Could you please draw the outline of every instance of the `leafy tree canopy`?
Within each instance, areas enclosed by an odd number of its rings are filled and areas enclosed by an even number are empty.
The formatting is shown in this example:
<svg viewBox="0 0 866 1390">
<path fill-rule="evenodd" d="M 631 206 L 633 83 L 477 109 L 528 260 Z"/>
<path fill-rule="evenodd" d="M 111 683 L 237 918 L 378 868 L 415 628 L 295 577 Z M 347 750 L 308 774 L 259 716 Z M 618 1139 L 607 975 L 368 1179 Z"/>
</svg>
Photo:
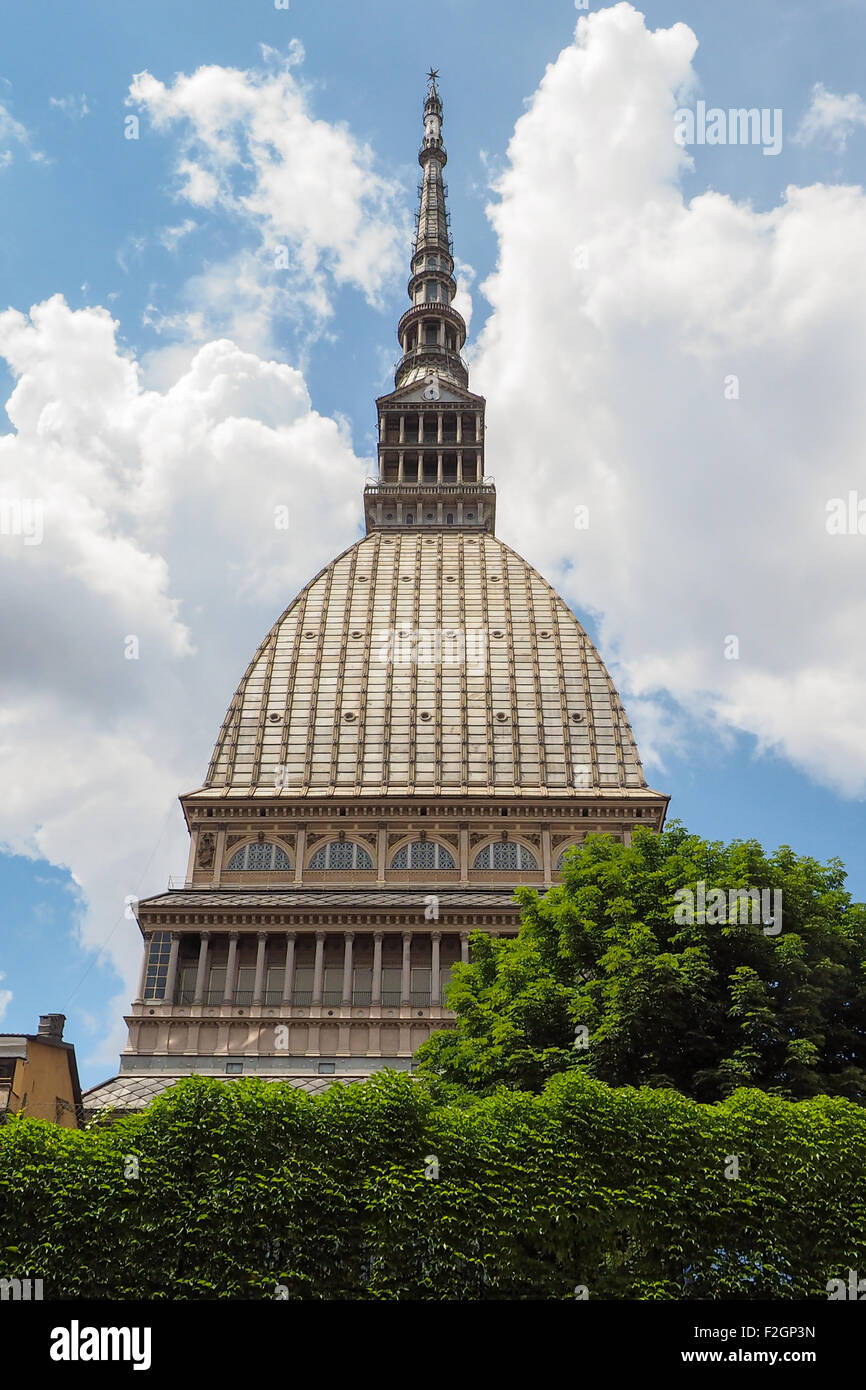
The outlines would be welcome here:
<svg viewBox="0 0 866 1390">
<path fill-rule="evenodd" d="M 672 1088 L 701 1101 L 713 1102 L 746 1085 L 795 1100 L 823 1093 L 866 1103 L 866 905 L 852 903 L 840 860 L 823 865 L 784 846 L 769 856 L 756 841 L 707 842 L 675 823 L 660 835 L 637 829 L 629 847 L 605 835 L 592 835 L 567 857 L 562 884 L 542 896 L 530 889 L 518 889 L 523 924 L 516 939 L 473 935 L 473 962 L 458 967 L 447 1000 L 458 1016 L 455 1030 L 436 1034 L 419 1050 L 423 1070 L 448 1082 L 486 1093 L 500 1086 L 538 1091 L 553 1074 L 577 1069 L 612 1086 L 637 1085 Z M 754 906 L 735 894 L 755 889 Z"/>
<path fill-rule="evenodd" d="M 507 1091 L 443 1104 L 423 1080 L 385 1071 L 365 1084 L 337 1085 L 315 1098 L 285 1083 L 193 1077 L 178 1083 L 140 1115 L 79 1131 L 16 1115 L 0 1127 L 0 1249 L 3 1277 L 43 1279 L 45 1299 L 329 1300 L 827 1299 L 831 1279 L 847 1283 L 849 1271 L 866 1269 L 866 1110 L 844 1099 L 820 1097 L 796 1104 L 747 1089 L 716 1105 L 702 1105 L 671 1090 L 612 1088 L 576 1073 L 554 1077 L 540 1095 Z"/>
</svg>

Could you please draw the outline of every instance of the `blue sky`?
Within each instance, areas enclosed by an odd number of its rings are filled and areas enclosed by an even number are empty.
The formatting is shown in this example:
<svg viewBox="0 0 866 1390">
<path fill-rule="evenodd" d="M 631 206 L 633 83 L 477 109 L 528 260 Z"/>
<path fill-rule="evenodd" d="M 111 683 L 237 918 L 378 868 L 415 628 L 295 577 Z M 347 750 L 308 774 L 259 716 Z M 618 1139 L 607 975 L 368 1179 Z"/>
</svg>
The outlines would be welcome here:
<svg viewBox="0 0 866 1390">
<path fill-rule="evenodd" d="M 698 38 L 689 104 L 782 109 L 786 139 L 778 157 L 736 146 L 691 148 L 694 167 L 658 174 L 658 205 L 672 216 L 711 192 L 739 211 L 680 278 L 676 256 L 659 267 L 673 277 L 670 297 L 615 303 L 617 281 L 646 285 L 639 263 L 626 265 L 560 324 L 516 299 L 551 294 L 549 263 L 531 256 L 533 221 L 548 196 L 539 174 L 547 121 L 558 160 L 574 144 L 575 190 L 563 189 L 552 159 L 553 206 L 574 217 L 573 242 L 611 237 L 583 217 L 632 218 L 651 236 L 653 189 L 623 195 L 615 176 L 636 187 L 665 74 L 683 64 L 597 30 L 592 41 L 641 131 L 628 147 L 594 128 L 591 78 L 566 60 L 582 10 L 562 2 L 310 3 L 149 2 L 146 6 L 47 3 L 6 8 L 0 66 L 0 307 L 24 314 L 60 294 L 70 312 L 105 310 L 116 322 L 117 363 L 137 363 L 140 390 L 166 394 L 206 343 L 229 337 L 252 361 L 288 364 L 310 401 L 284 420 L 263 369 L 246 409 L 274 430 L 309 427 L 313 444 L 296 467 L 265 450 L 254 484 L 312 498 L 287 554 L 272 561 L 240 518 L 234 533 L 220 513 L 196 531 L 196 501 L 210 508 L 211 463 L 223 498 L 243 482 L 246 457 L 192 449 L 163 474 L 130 454 L 135 435 L 188 428 L 148 416 L 148 399 L 97 419 L 80 396 L 110 391 L 108 349 L 91 314 L 79 349 L 65 309 L 27 336 L 18 319 L 0 328 L 0 398 L 24 381 L 16 420 L 0 417 L 8 443 L 50 438 L 63 505 L 83 519 L 91 487 L 113 558 L 76 539 L 62 553 L 0 555 L 18 566 L 4 605 L 14 638 L 3 689 L 7 805 L 1 816 L 0 1028 L 34 1030 L 39 1012 L 66 1011 L 87 1085 L 111 1073 L 138 935 L 122 904 L 185 872 L 185 843 L 173 798 L 202 777 L 224 708 L 263 632 L 309 576 L 358 534 L 360 487 L 374 448 L 374 397 L 389 388 L 405 291 L 425 69 L 440 68 L 453 235 L 470 306 L 473 385 L 490 399 L 488 463 L 505 502 L 499 533 L 564 590 L 622 686 L 653 785 L 672 793 L 671 813 L 708 838 L 750 837 L 847 862 L 853 894 L 864 899 L 864 744 L 850 735 L 864 690 L 857 608 L 864 577 L 857 536 L 808 558 L 786 509 L 865 485 L 860 417 L 843 366 L 858 361 L 840 301 L 862 302 L 863 283 L 843 283 L 860 231 L 866 128 L 860 105 L 866 12 L 861 3 L 645 3 L 647 31 L 687 24 Z M 359 271 L 356 247 L 310 232 L 323 312 L 304 299 L 305 259 L 290 234 L 292 277 L 282 285 L 268 261 L 281 234 L 274 215 L 249 210 L 261 170 L 245 151 L 221 165 L 227 196 L 198 202 L 183 194 L 182 161 L 216 167 L 186 109 L 165 112 L 176 78 L 209 66 L 245 73 L 253 105 L 290 54 L 289 86 L 311 122 L 348 136 L 347 163 L 376 183 L 360 212 L 375 227 L 382 256 Z M 676 433 L 693 439 L 672 474 L 689 531 L 664 533 L 665 516 L 587 540 L 556 528 L 588 477 L 586 449 L 621 440 L 598 475 L 634 495 L 660 493 Z M 682 359 L 733 370 L 765 328 L 767 343 L 730 444 L 732 487 L 754 478 L 757 500 L 742 504 L 742 523 L 718 538 L 716 425 L 706 398 L 682 376 Z M 536 469 L 511 441 L 512 370 L 528 387 L 520 415 L 548 419 L 558 453 L 544 487 L 566 474 L 577 492 L 516 502 Z M 751 295 L 729 281 L 772 240 L 774 293 L 748 329 L 739 322 Z M 854 189 L 839 205 L 838 245 L 819 209 L 776 218 L 788 186 Z M 585 320 L 594 338 L 580 344 L 581 364 L 600 358 L 598 379 L 563 374 L 550 398 L 529 371 L 565 360 Z M 147 617 L 118 550 L 120 535 L 165 566 L 147 569 Z M 728 631 L 745 634 L 737 687 L 705 663 Z M 650 362 L 684 385 L 665 408 L 639 392 Z M 90 477 L 105 419 L 119 430 L 110 482 Z M 153 666 L 113 661 L 123 635 L 142 630 Z M 814 293 L 799 302 L 790 258 L 814 265 Z M 709 568 L 719 576 L 702 598 L 712 634 L 703 650 L 697 597 Z M 295 151 L 279 151 L 268 168 L 290 190 Z M 162 83 L 162 94 L 127 103 L 137 73 Z M 845 426 L 824 446 L 818 402 Z M 730 591 L 730 625 L 713 611 L 713 591 Z M 509 150 L 517 121 L 533 108 L 521 147 Z M 55 362 L 81 351 L 80 377 Z M 129 115 L 140 116 L 140 138 L 123 138 Z M 323 468 L 334 490 L 315 501 Z M 497 228 L 487 210 L 499 196 L 503 213 Z M 756 549 L 773 558 L 753 573 Z"/>
</svg>

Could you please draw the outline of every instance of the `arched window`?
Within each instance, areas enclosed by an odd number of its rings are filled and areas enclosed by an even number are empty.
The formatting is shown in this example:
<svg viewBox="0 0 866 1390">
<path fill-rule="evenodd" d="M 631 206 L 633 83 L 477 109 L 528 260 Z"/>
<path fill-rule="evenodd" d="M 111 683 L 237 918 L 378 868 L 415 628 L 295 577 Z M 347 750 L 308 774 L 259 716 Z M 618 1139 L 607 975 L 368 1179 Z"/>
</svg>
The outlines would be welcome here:
<svg viewBox="0 0 866 1390">
<path fill-rule="evenodd" d="M 309 863 L 310 870 L 373 870 L 372 858 L 366 849 L 356 843 L 348 841 L 332 841 L 315 851 Z"/>
<path fill-rule="evenodd" d="M 290 858 L 284 849 L 275 844 L 267 842 L 256 842 L 245 845 L 233 853 L 227 865 L 227 871 L 243 871 L 248 872 L 278 870 L 291 870 Z"/>
<path fill-rule="evenodd" d="M 410 525 L 414 524 L 414 513 L 406 513 L 405 524 Z"/>
<path fill-rule="evenodd" d="M 571 845 L 565 848 L 558 857 L 555 868 L 555 873 L 561 873 L 563 868 L 566 854 L 573 850 L 577 846 Z"/>
<path fill-rule="evenodd" d="M 476 857 L 473 868 L 483 870 L 520 871 L 538 870 L 538 864 L 532 853 L 521 844 L 511 841 L 497 841 L 483 848 Z"/>
<path fill-rule="evenodd" d="M 446 525 L 453 525 L 454 521 L 453 513 L 448 513 L 446 516 Z"/>
<path fill-rule="evenodd" d="M 433 841 L 416 841 L 399 849 L 392 859 L 390 868 L 395 869 L 403 869 L 420 870 L 424 869 L 445 870 L 455 870 L 455 860 L 449 850 Z"/>
</svg>

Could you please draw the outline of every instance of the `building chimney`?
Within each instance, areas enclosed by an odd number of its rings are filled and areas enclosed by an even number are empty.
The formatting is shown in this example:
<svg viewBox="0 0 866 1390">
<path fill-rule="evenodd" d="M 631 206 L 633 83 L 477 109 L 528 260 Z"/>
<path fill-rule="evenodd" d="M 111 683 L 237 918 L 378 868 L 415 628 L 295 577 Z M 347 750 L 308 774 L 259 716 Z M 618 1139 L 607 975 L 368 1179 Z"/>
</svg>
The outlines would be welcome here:
<svg viewBox="0 0 866 1390">
<path fill-rule="evenodd" d="M 58 1041 L 62 1039 L 66 1015 L 53 1013 L 40 1016 L 39 1021 L 38 1036 L 52 1039 Z"/>
</svg>

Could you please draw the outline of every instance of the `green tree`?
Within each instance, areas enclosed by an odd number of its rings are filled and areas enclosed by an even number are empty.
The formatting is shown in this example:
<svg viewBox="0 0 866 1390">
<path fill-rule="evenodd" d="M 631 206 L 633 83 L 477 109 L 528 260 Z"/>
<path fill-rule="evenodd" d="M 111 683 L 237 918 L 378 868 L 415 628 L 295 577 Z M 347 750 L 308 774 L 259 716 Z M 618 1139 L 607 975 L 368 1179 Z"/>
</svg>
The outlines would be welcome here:
<svg viewBox="0 0 866 1390">
<path fill-rule="evenodd" d="M 612 1088 L 575 1072 L 555 1077 L 539 1095 L 505 1090 L 442 1104 L 420 1079 L 388 1072 L 311 1097 L 285 1083 L 193 1077 L 179 1082 L 142 1113 L 108 1126 L 75 1131 L 16 1114 L 0 1130 L 0 1270 L 5 1278 L 42 1278 L 45 1299 L 180 1300 L 572 1300 L 580 1288 L 593 1299 L 826 1299 L 828 1281 L 866 1267 L 866 1109 L 841 1098 L 819 1097 L 796 1104 L 747 1088 L 715 1105 L 703 1105 L 672 1090 Z"/>
<path fill-rule="evenodd" d="M 630 847 L 596 834 L 568 856 L 562 884 L 541 897 L 535 890 L 518 889 L 522 922 L 517 938 L 473 937 L 473 961 L 457 968 L 447 1001 L 458 1017 L 455 1030 L 437 1033 L 419 1050 L 423 1070 L 445 1081 L 486 1093 L 500 1086 L 538 1091 L 552 1074 L 578 1069 L 610 1085 L 668 1087 L 709 1103 L 748 1085 L 794 1100 L 823 1093 L 866 1102 L 866 906 L 850 901 L 840 860 L 823 865 L 784 846 L 769 856 L 756 841 L 707 842 L 675 823 L 661 835 L 638 829 Z M 781 892 L 781 922 L 734 905 L 736 889 Z M 698 910 L 697 886 L 703 882 L 708 905 L 705 915 Z M 680 889 L 695 894 L 694 911 L 690 913 Z M 724 899 L 713 899 L 712 889 L 723 889 Z"/>
</svg>

